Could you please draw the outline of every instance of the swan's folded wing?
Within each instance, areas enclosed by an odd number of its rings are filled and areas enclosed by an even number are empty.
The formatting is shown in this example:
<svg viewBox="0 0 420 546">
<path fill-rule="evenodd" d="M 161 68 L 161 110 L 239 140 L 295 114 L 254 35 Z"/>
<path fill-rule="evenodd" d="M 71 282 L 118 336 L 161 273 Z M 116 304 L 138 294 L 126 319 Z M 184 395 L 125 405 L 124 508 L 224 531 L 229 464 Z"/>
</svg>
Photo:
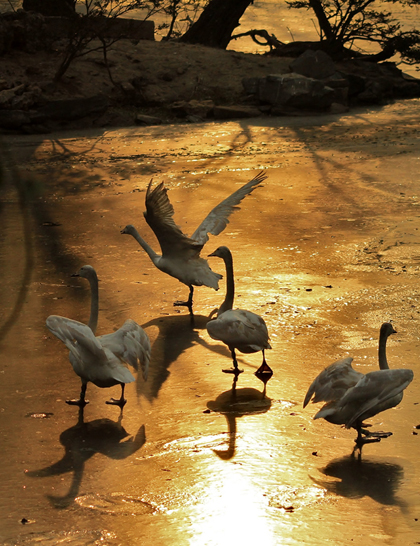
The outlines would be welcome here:
<svg viewBox="0 0 420 546">
<path fill-rule="evenodd" d="M 347 357 L 335 362 L 323 370 L 315 379 L 310 386 L 307 392 L 303 404 L 304 408 L 312 398 L 313 403 L 334 401 L 342 398 L 347 391 L 358 383 L 364 374 L 354 370 L 351 365 L 353 358 Z"/>
<path fill-rule="evenodd" d="M 151 353 L 151 347 L 149 338 L 144 330 L 134 321 L 130 319 L 125 322 L 123 326 L 114 333 L 101 336 L 98 339 L 104 349 L 108 349 L 120 360 L 132 366 L 137 370 L 140 364 L 144 380 L 146 380 L 148 375 L 148 371 Z"/>
<path fill-rule="evenodd" d="M 167 190 L 162 182 L 152 190 L 151 188 L 152 180 L 148 186 L 145 200 L 146 208 L 144 215 L 147 222 L 155 234 L 159 242 L 162 251 L 162 255 L 166 257 L 183 255 L 187 259 L 199 254 L 203 245 L 187 237 L 175 223 L 173 219 L 174 211 L 173 207 L 167 195 Z"/>
<path fill-rule="evenodd" d="M 87 325 L 74 320 L 59 316 L 52 315 L 47 318 L 46 324 L 49 330 L 59 339 L 64 343 L 76 359 L 86 362 L 91 362 L 97 365 L 107 365 L 108 359 L 103 349 L 101 344 Z"/>
<path fill-rule="evenodd" d="M 228 218 L 234 210 L 238 210 L 240 208 L 236 206 L 240 203 L 246 195 L 250 194 L 259 184 L 267 178 L 267 177 L 262 170 L 260 173 L 249 182 L 240 188 L 214 208 L 211 211 L 192 235 L 191 239 L 203 245 L 209 240 L 208 234 L 217 235 L 223 231 L 229 222 Z"/>
<path fill-rule="evenodd" d="M 270 348 L 268 341 L 268 333 L 266 325 L 262 318 L 255 314 L 247 311 L 235 309 L 237 310 L 229 310 L 220 315 L 217 319 L 212 320 L 207 323 L 207 330 L 210 336 L 214 339 L 221 340 L 226 344 L 235 346 L 246 345 L 250 347 L 254 346 L 256 351 L 265 348 Z"/>
<path fill-rule="evenodd" d="M 346 422 L 346 428 L 352 427 L 357 420 L 367 412 L 375 408 L 375 414 L 394 406 L 389 404 L 389 401 L 403 391 L 413 379 L 413 372 L 408 369 L 388 369 L 368 373 L 359 381 L 357 385 L 348 391 L 348 392 L 339 403 L 339 409 L 343 408 L 347 415 L 348 410 L 345 408 L 356 408 Z"/>
</svg>

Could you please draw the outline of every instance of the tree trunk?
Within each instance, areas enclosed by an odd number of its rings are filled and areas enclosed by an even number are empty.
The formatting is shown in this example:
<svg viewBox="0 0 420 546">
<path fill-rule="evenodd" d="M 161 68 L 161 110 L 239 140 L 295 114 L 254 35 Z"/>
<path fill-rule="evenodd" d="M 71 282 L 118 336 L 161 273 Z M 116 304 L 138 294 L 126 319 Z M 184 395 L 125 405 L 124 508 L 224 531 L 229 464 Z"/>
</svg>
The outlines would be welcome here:
<svg viewBox="0 0 420 546">
<path fill-rule="evenodd" d="M 201 14 L 199 18 L 180 39 L 180 41 L 190 43 L 225 49 L 230 41 L 233 30 L 239 25 L 239 20 L 247 8 L 254 0 L 211 0 Z"/>
<path fill-rule="evenodd" d="M 330 41 L 334 38 L 332 28 L 326 16 L 324 9 L 320 0 L 309 0 L 309 4 L 317 17 L 320 28 L 325 37 L 326 41 Z"/>
</svg>

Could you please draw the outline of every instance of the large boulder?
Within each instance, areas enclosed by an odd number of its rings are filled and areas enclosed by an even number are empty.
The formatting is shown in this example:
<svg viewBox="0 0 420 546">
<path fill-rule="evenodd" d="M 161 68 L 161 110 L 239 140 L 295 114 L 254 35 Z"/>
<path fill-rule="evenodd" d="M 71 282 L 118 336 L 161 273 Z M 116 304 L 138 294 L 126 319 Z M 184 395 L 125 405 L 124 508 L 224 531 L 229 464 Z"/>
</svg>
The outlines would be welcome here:
<svg viewBox="0 0 420 546">
<path fill-rule="evenodd" d="M 326 79 L 332 77 L 336 72 L 335 64 L 331 57 L 328 54 L 321 50 L 312 51 L 308 49 L 301 55 L 290 63 L 290 68 L 293 72 L 310 78 L 319 79 Z"/>
<path fill-rule="evenodd" d="M 335 97 L 334 90 L 324 84 L 322 81 L 306 77 L 299 74 L 289 73 L 290 74 L 269 75 L 259 80 L 258 91 L 257 95 L 260 103 L 283 109 L 327 110 L 334 101 Z"/>
</svg>

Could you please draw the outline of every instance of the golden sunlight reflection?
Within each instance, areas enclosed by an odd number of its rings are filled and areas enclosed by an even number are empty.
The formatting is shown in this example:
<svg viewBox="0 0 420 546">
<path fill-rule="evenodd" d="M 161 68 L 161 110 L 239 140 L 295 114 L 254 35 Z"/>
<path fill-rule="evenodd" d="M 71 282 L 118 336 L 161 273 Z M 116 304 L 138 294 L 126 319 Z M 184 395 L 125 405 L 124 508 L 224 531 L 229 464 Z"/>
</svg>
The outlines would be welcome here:
<svg viewBox="0 0 420 546">
<path fill-rule="evenodd" d="M 219 546 L 239 544 L 245 545 L 258 544 L 270 546 L 278 543 L 271 530 L 266 513 L 267 501 L 259 487 L 252 483 L 250 477 L 246 475 L 239 466 L 228 464 L 223 472 L 219 473 L 212 482 L 208 484 L 205 495 L 197 507 L 198 512 L 197 516 L 192 518 L 192 536 L 190 546 L 214 545 Z"/>
</svg>

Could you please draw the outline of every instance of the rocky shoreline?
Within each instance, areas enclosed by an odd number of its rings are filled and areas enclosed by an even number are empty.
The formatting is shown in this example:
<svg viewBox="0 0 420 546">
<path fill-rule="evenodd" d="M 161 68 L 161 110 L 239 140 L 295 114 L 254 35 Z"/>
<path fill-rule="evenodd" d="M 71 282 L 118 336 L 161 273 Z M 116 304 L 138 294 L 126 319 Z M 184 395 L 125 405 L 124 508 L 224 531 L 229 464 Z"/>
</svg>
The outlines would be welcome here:
<svg viewBox="0 0 420 546">
<path fill-rule="evenodd" d="M 199 122 L 209 119 L 234 119 L 267 116 L 342 113 L 355 106 L 385 104 L 397 99 L 420 97 L 420 81 L 405 74 L 392 62 L 377 63 L 362 59 L 334 62 L 325 52 L 308 49 L 297 58 L 247 54 L 173 42 L 155 42 L 149 26 L 144 39 L 139 39 L 138 28 L 126 24 L 126 35 L 109 50 L 107 68 L 99 50 L 74 61 L 58 85 L 52 83 L 61 58 L 64 43 L 55 32 L 57 19 L 21 10 L 0 17 L 0 52 L 3 68 L 0 78 L 0 133 L 47 133 L 62 129 Z"/>
</svg>

